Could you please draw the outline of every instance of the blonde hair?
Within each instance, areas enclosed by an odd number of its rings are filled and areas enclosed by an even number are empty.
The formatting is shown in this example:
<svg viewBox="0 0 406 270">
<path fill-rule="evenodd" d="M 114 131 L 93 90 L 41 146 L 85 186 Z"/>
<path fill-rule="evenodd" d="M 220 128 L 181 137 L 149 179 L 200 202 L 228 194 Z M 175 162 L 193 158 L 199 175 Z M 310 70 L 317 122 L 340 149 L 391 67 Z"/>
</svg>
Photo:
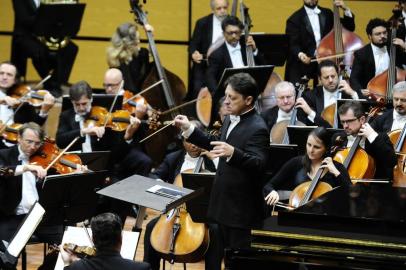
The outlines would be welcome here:
<svg viewBox="0 0 406 270">
<path fill-rule="evenodd" d="M 112 45 L 107 48 L 107 62 L 110 67 L 119 67 L 122 63 L 128 64 L 132 61 L 133 57 L 137 57 L 139 52 L 139 45 L 140 41 L 139 37 L 139 33 L 136 25 L 132 23 L 124 23 L 117 27 L 117 28 L 111 39 Z"/>
</svg>

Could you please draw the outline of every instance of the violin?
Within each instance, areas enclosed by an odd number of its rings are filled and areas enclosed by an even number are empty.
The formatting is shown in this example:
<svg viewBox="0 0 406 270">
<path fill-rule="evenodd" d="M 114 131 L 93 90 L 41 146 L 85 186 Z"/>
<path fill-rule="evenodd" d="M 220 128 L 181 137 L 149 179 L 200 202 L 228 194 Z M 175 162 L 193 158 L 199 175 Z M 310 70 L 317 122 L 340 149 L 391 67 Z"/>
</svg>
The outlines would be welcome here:
<svg viewBox="0 0 406 270">
<path fill-rule="evenodd" d="M 95 256 L 96 254 L 96 249 L 93 247 L 85 246 L 81 246 L 71 243 L 64 243 L 62 248 L 69 253 L 70 253 L 76 256 L 81 259 Z M 49 248 L 51 254 L 55 252 L 59 252 L 60 248 L 59 247 L 55 245 L 51 245 Z"/>
<path fill-rule="evenodd" d="M 0 133 L 6 141 L 10 142 L 11 143 L 17 143 L 18 137 L 18 133 L 19 129 L 24 125 L 20 123 L 15 123 L 7 125 L 4 125 L 0 120 Z"/>
<path fill-rule="evenodd" d="M 42 106 L 44 99 L 45 95 L 50 93 L 46 90 L 30 90 L 32 89 L 28 86 L 23 84 L 13 88 L 10 92 L 10 96 L 20 101 L 21 102 L 26 102 L 30 104 L 31 106 L 38 107 Z"/>
<path fill-rule="evenodd" d="M 55 140 L 50 138 L 46 137 L 43 144 L 36 154 L 30 157 L 30 164 L 38 165 L 44 168 L 48 168 L 51 163 L 53 169 L 60 174 L 65 174 L 72 173 L 76 171 L 78 167 L 82 165 L 82 162 L 79 156 L 74 154 L 64 154 L 58 158 L 61 152 L 59 148 L 56 145 Z"/>
<path fill-rule="evenodd" d="M 406 125 L 400 130 L 401 129 L 391 131 L 388 135 L 390 139 L 394 146 L 396 154 L 397 154 L 397 165 L 394 167 L 393 172 L 393 186 L 396 187 L 406 187 L 406 172 L 405 168 L 406 162 L 406 146 L 405 142 L 406 136 Z"/>
</svg>

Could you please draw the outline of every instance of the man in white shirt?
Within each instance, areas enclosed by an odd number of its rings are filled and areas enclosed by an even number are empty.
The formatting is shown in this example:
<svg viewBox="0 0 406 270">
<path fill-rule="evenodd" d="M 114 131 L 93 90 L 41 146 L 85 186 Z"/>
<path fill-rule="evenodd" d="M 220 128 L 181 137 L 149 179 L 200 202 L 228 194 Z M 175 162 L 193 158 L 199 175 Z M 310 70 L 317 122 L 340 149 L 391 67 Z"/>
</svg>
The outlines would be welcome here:
<svg viewBox="0 0 406 270">
<path fill-rule="evenodd" d="M 312 90 L 304 93 L 302 98 L 297 99 L 296 103 L 296 107 L 302 109 L 298 111 L 298 118 L 304 123 L 308 125 L 313 125 L 328 127 L 332 127 L 332 125 L 322 118 L 321 114 L 325 108 L 336 103 L 338 98 L 352 99 L 357 100 L 360 94 L 353 90 L 346 81 L 340 79 L 337 66 L 332 60 L 326 60 L 321 62 L 320 63 L 318 69 L 319 80 L 321 84 Z"/>
<path fill-rule="evenodd" d="M 354 53 L 354 58 L 350 80 L 351 87 L 357 91 L 362 91 L 363 96 L 368 96 L 371 92 L 366 89 L 369 81 L 377 75 L 387 70 L 389 65 L 389 53 L 388 26 L 386 20 L 375 18 L 370 20 L 366 27 L 366 32 L 370 41 L 370 43 Z M 399 38 L 395 38 L 392 42 L 396 45 L 396 56 L 395 63 L 397 67 L 402 68 L 402 64 L 406 63 L 406 56 L 405 52 L 406 46 L 405 42 Z"/>
</svg>

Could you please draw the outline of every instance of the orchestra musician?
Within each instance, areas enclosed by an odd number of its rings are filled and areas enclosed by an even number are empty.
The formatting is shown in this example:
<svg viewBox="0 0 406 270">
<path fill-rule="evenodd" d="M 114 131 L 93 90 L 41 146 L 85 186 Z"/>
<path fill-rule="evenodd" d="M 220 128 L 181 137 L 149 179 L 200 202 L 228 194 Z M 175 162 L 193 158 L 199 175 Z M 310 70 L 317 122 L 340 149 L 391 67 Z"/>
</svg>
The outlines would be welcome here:
<svg viewBox="0 0 406 270">
<path fill-rule="evenodd" d="M 310 132 L 307 139 L 306 146 L 306 153 L 302 156 L 296 156 L 283 165 L 283 166 L 273 178 L 264 186 L 263 191 L 266 203 L 272 205 L 278 202 L 280 198 L 279 190 L 288 190 L 290 191 L 305 181 L 311 181 L 315 176 L 319 168 L 326 168 L 328 171 L 324 174 L 320 180 L 329 184 L 333 187 L 342 186 L 347 186 L 351 185 L 350 177 L 344 166 L 340 163 L 332 159 L 332 157 L 328 156 L 331 146 L 331 138 L 325 127 L 318 127 Z"/>
<path fill-rule="evenodd" d="M 315 56 L 316 50 L 319 45 L 322 38 L 328 34 L 333 28 L 333 12 L 329 9 L 318 6 L 318 0 L 303 0 L 304 6 L 297 10 L 287 19 L 285 32 L 289 37 L 289 53 L 286 65 L 285 80 L 295 83 L 300 82 L 301 77 L 306 76 L 317 81 L 317 63 L 310 63 L 311 59 Z M 342 25 L 349 31 L 355 31 L 354 15 L 350 10 L 343 0 L 334 0 L 334 5 L 344 10 L 344 16 L 341 20 Z"/>
<path fill-rule="evenodd" d="M 78 46 L 70 40 L 65 45 L 58 48 L 58 51 L 52 50 L 45 44 L 40 41 L 33 33 L 38 9 L 42 3 L 40 0 L 12 0 L 15 17 L 12 44 L 11 61 L 16 64 L 18 70 L 25 76 L 27 62 L 27 58 L 31 58 L 34 66 L 41 78 L 44 78 L 53 70 L 51 79 L 44 83 L 44 87 L 50 91 L 53 95 L 58 97 L 62 95 L 61 85 L 67 83 L 78 51 Z"/>
<path fill-rule="evenodd" d="M 334 135 L 333 137 L 339 136 L 344 140 L 343 145 L 347 147 L 351 147 L 357 135 L 363 137 L 360 144 L 360 147 L 364 148 L 368 155 L 370 155 L 375 161 L 376 169 L 375 178 L 385 178 L 391 180 L 393 179 L 393 167 L 396 165 L 397 159 L 393 146 L 388 136 L 385 132 L 377 133 L 366 120 L 363 107 L 360 102 L 354 101 L 347 101 L 339 107 L 338 112 L 341 124 L 345 133 L 339 133 Z"/>
<path fill-rule="evenodd" d="M 275 85 L 275 94 L 276 102 L 277 106 L 271 108 L 266 111 L 261 113 L 261 116 L 264 120 L 267 125 L 270 131 L 274 125 L 279 122 L 287 120 L 288 121 L 290 120 L 295 103 L 296 95 L 296 91 L 294 85 L 291 83 L 286 81 L 282 81 Z"/>
<path fill-rule="evenodd" d="M 185 139 L 183 139 L 183 149 L 178 150 L 167 155 L 162 162 L 150 175 L 151 178 L 158 179 L 169 183 L 173 183 L 176 177 L 181 173 L 195 168 L 198 163 L 199 156 L 203 156 L 203 162 L 202 167 L 207 171 L 215 172 L 218 161 L 218 159 L 212 161 L 209 156 L 210 154 L 197 146 L 189 142 Z M 146 226 L 144 238 L 144 261 L 150 264 L 152 270 L 159 270 L 160 266 L 160 255 L 153 248 L 150 242 L 151 234 L 152 231 L 158 221 L 159 217 L 158 217 L 151 220 Z M 189 121 L 198 129 L 202 131 L 204 130 L 203 125 L 199 122 L 195 120 Z"/>
<path fill-rule="evenodd" d="M 348 83 L 344 80 L 340 80 L 338 67 L 332 60 L 323 60 L 318 67 L 318 74 L 321 85 L 315 87 L 313 91 L 304 92 L 302 98 L 297 99 L 296 103 L 296 107 L 302 109 L 298 111 L 298 118 L 307 125 L 314 125 L 328 127 L 332 127 L 321 115 L 324 109 L 332 104 L 336 103 L 341 91 L 342 98 L 357 100 L 361 93 L 358 93 L 352 89 Z"/>
<path fill-rule="evenodd" d="M 121 70 L 124 80 L 124 89 L 128 90 L 134 93 L 139 92 L 144 81 L 150 70 L 152 65 L 149 61 L 149 51 L 145 48 L 140 47 L 140 35 L 136 24 L 132 23 L 123 23 L 117 27 L 117 28 L 111 39 L 111 45 L 107 50 L 107 63 L 110 68 L 117 68 Z M 148 25 L 143 26 L 149 31 L 153 31 L 152 26 Z"/>
<path fill-rule="evenodd" d="M 249 75 L 245 73 L 240 73 L 228 77 L 224 103 L 231 114 L 225 118 L 221 131 L 221 137 L 208 136 L 191 125 L 187 117 L 182 115 L 175 116 L 175 125 L 183 130 L 183 136 L 190 142 L 211 152 L 214 157 L 220 157 L 215 179 L 211 193 L 208 213 L 208 217 L 219 226 L 218 236 L 220 248 L 210 258 L 216 262 L 212 269 L 220 269 L 224 247 L 238 248 L 249 247 L 250 243 L 250 230 L 255 223 L 263 218 L 263 204 L 261 199 L 262 179 L 268 156 L 269 137 L 266 125 L 254 108 L 254 104 L 259 92 L 255 80 Z"/>
<path fill-rule="evenodd" d="M 350 76 L 350 86 L 357 91 L 362 91 L 363 96 L 368 96 L 370 91 L 366 89 L 369 81 L 377 75 L 388 69 L 389 65 L 389 59 L 388 24 L 384 19 L 374 18 L 369 21 L 366 27 L 366 32 L 370 43 L 354 53 L 354 58 L 351 75 Z M 406 63 L 406 54 L 404 51 L 406 48 L 406 44 L 401 38 L 395 38 L 392 42 L 397 46 L 396 55 L 396 66 L 402 69 L 402 64 Z"/>
<path fill-rule="evenodd" d="M 80 259 L 74 254 L 68 252 L 61 245 L 60 248 L 61 256 L 64 263 L 64 270 L 113 270 L 117 269 L 128 270 L 151 270 L 149 264 L 142 262 L 137 262 L 128 259 L 124 259 L 120 254 L 122 243 L 122 222 L 118 216 L 112 213 L 104 213 L 96 216 L 91 219 L 92 241 L 96 250 L 96 255 L 91 257 Z"/>
<path fill-rule="evenodd" d="M 29 160 L 40 148 L 44 140 L 45 133 L 38 124 L 30 122 L 23 125 L 19 131 L 18 144 L 9 148 L 0 150 L 0 167 L 9 167 L 14 170 L 14 174 L 0 176 L 0 240 L 10 241 L 15 232 L 33 204 L 39 199 L 37 187 L 37 179 L 43 179 L 48 173 L 42 166 L 30 164 Z M 39 226 L 35 234 L 42 239 L 55 243 L 59 243 L 61 239 L 63 231 L 62 226 L 55 228 L 51 231 L 45 226 Z M 4 247 L 0 243 L 0 250 L 4 251 Z"/>
<path fill-rule="evenodd" d="M 386 110 L 383 114 L 376 117 L 371 124 L 371 127 L 378 132 L 385 132 L 387 133 L 391 131 L 399 129 L 403 129 L 403 128 L 406 123 L 406 81 L 402 81 L 395 84 L 393 88 L 393 108 Z"/>
<path fill-rule="evenodd" d="M 228 0 L 210 0 L 210 6 L 212 13 L 197 20 L 195 25 L 193 34 L 189 46 L 189 53 L 193 62 L 192 75 L 191 82 L 192 86 L 188 88 L 192 90 L 188 94 L 189 99 L 194 99 L 197 95 L 201 88 L 205 87 L 205 75 L 207 67 L 207 63 L 203 58 L 207 58 L 207 54 L 209 47 L 223 39 L 223 31 L 221 25 L 222 21 L 228 14 L 228 8 L 229 4 Z"/>
</svg>

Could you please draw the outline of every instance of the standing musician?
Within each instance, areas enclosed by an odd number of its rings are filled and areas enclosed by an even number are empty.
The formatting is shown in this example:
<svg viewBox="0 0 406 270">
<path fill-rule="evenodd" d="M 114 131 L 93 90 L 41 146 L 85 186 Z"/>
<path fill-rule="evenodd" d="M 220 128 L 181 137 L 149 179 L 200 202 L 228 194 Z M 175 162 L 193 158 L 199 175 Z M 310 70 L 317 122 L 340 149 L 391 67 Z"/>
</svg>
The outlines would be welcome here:
<svg viewBox="0 0 406 270">
<path fill-rule="evenodd" d="M 388 132 L 399 129 L 403 129 L 403 128 L 406 123 L 406 81 L 402 81 L 395 84 L 393 88 L 393 108 L 387 111 L 375 118 L 371 125 L 376 132 Z"/>
<path fill-rule="evenodd" d="M 342 98 L 352 99 L 357 100 L 360 94 L 353 90 L 345 80 L 339 80 L 339 71 L 337 66 L 332 60 L 323 60 L 318 67 L 318 74 L 321 85 L 315 87 L 313 91 L 308 91 L 304 93 L 302 98 L 297 99 L 296 103 L 296 107 L 301 108 L 298 112 L 298 118 L 300 118 L 302 122 L 308 125 L 314 125 L 328 127 L 332 127 L 326 120 L 321 117 L 321 114 L 324 109 L 332 104 L 336 103 L 340 92 L 342 92 Z"/>
<path fill-rule="evenodd" d="M 359 102 L 353 101 L 347 101 L 339 107 L 338 111 L 341 124 L 346 134 L 336 134 L 332 137 L 340 136 L 345 139 L 344 142 L 344 146 L 351 147 L 357 135 L 363 137 L 360 144 L 360 147 L 364 148 L 368 155 L 374 158 L 376 167 L 375 178 L 385 178 L 391 180 L 393 179 L 393 168 L 396 164 L 397 160 L 392 143 L 386 133 L 378 133 L 373 129 L 369 123 L 366 123 L 366 118 L 364 114 L 363 106 Z"/>
<path fill-rule="evenodd" d="M 357 91 L 362 91 L 363 96 L 369 96 L 369 90 L 367 89 L 368 82 L 377 75 L 388 69 L 389 65 L 388 34 L 388 24 L 384 19 L 374 18 L 369 21 L 366 27 L 366 32 L 370 41 L 370 43 L 354 53 L 354 58 L 350 80 L 351 87 Z M 399 38 L 395 38 L 392 42 L 397 46 L 396 59 L 396 66 L 402 69 L 402 64 L 406 63 L 406 53 L 404 53 L 406 46 L 405 42 Z"/>
<path fill-rule="evenodd" d="M 134 93 L 139 92 L 143 83 L 151 68 L 151 65 L 149 61 L 149 53 L 147 49 L 140 47 L 140 36 L 136 25 L 132 23 L 123 23 L 117 27 L 117 28 L 111 39 L 111 45 L 107 50 L 107 63 L 110 68 L 117 68 L 121 70 L 124 80 L 124 88 Z M 152 26 L 148 25 L 143 26 L 149 31 L 153 31 Z"/>
<path fill-rule="evenodd" d="M 135 262 L 132 260 L 124 259 L 120 254 L 122 243 L 122 222 L 118 216 L 112 213 L 103 213 L 92 218 L 91 220 L 92 240 L 96 250 L 96 255 L 92 257 L 80 259 L 67 251 L 61 245 L 60 248 L 61 255 L 65 266 L 64 270 L 114 270 L 118 269 L 123 270 L 150 270 L 150 266 L 146 263 L 140 262 Z"/>
<path fill-rule="evenodd" d="M 220 157 L 219 163 L 211 194 L 208 212 L 208 217 L 219 226 L 218 238 L 221 242 L 219 246 L 237 248 L 250 247 L 250 230 L 255 223 L 263 219 L 263 204 L 261 200 L 262 179 L 267 162 L 269 139 L 266 125 L 254 108 L 254 104 L 259 92 L 255 80 L 249 75 L 245 73 L 240 73 L 232 76 L 227 81 L 224 103 L 231 114 L 225 118 L 221 131 L 221 138 L 208 136 L 190 124 L 186 116 L 181 115 L 175 116 L 175 125 L 182 129 L 184 137 L 194 144 L 210 151 L 214 157 Z M 217 262 L 215 269 L 220 269 L 224 248 L 220 248 L 217 253 L 209 257 Z"/>
<path fill-rule="evenodd" d="M 270 131 L 274 125 L 279 122 L 287 120 L 288 121 L 290 120 L 295 103 L 296 95 L 296 91 L 294 85 L 291 83 L 286 81 L 282 81 L 275 85 L 275 95 L 277 106 L 271 108 L 266 111 L 261 113 L 261 116 L 264 120 L 267 125 Z"/>
<path fill-rule="evenodd" d="M 170 153 L 166 156 L 161 164 L 150 175 L 151 178 L 162 180 L 169 183 L 173 183 L 177 177 L 181 173 L 191 169 L 194 170 L 198 162 L 199 157 L 202 156 L 204 160 L 202 165 L 204 169 L 215 173 L 218 160 L 216 158 L 216 162 L 210 159 L 208 152 L 205 153 L 204 150 L 184 139 L 183 142 L 183 149 Z M 160 258 L 159 253 L 156 252 L 150 243 L 151 233 L 159 219 L 158 217 L 151 220 L 146 226 L 144 238 L 144 261 L 150 263 L 152 270 L 159 270 L 160 266 Z M 203 125 L 199 122 L 192 119 L 191 123 L 198 129 L 202 131 L 204 130 Z M 205 263 L 209 266 L 209 260 Z M 207 266 L 206 269 L 210 269 Z"/>
<path fill-rule="evenodd" d="M 32 122 L 23 125 L 19 131 L 18 144 L 10 148 L 0 150 L 0 167 L 12 167 L 15 173 L 11 175 L 0 176 L 0 239 L 10 241 L 15 232 L 33 204 L 39 199 L 37 188 L 37 178 L 42 179 L 47 175 L 47 171 L 39 165 L 30 164 L 29 160 L 40 148 L 43 142 L 45 134 L 39 125 Z M 46 238 L 46 230 L 42 230 L 40 226 L 37 230 L 37 235 Z M 55 235 L 56 238 L 48 239 L 53 242 L 59 242 L 62 235 Z M 5 250 L 1 243 L 0 250 Z M 62 227 L 61 231 L 58 233 L 62 234 Z"/>
<path fill-rule="evenodd" d="M 300 82 L 300 79 L 305 75 L 309 78 L 316 80 L 317 67 L 317 63 L 311 63 L 311 59 L 315 56 L 316 50 L 320 43 L 321 39 L 329 33 L 333 27 L 333 12 L 329 9 L 318 6 L 318 0 L 303 0 L 304 6 L 295 12 L 287 19 L 285 32 L 289 37 L 289 54 L 286 66 L 285 79 L 293 83 Z M 341 20 L 342 25 L 349 31 L 355 31 L 354 15 L 346 5 L 343 0 L 335 0 L 333 4 L 344 10 L 344 16 Z"/>
<path fill-rule="evenodd" d="M 12 0 L 15 18 L 14 25 L 12 44 L 11 60 L 25 77 L 27 58 L 31 58 L 34 66 L 41 78 L 45 78 L 53 69 L 53 75 L 50 80 L 45 83 L 44 87 L 58 97 L 62 94 L 61 84 L 67 84 L 78 50 L 78 46 L 70 40 L 66 44 L 62 45 L 62 43 L 58 44 L 58 51 L 53 50 L 39 40 L 33 33 L 38 9 L 42 3 L 40 0 Z"/>
<path fill-rule="evenodd" d="M 210 7 L 213 13 L 197 20 L 189 46 L 189 53 L 191 56 L 193 62 L 192 77 L 191 81 L 192 87 L 190 87 L 191 91 L 188 95 L 190 99 L 194 99 L 197 95 L 201 88 L 206 87 L 204 74 L 206 73 L 207 63 L 203 58 L 207 58 L 207 52 L 210 46 L 211 46 L 223 38 L 223 31 L 221 25 L 222 21 L 228 14 L 228 8 L 229 4 L 228 0 L 210 0 Z"/>
<path fill-rule="evenodd" d="M 311 180 L 315 177 L 317 171 L 321 168 L 327 168 L 328 172 L 319 180 L 329 184 L 333 187 L 345 185 L 347 186 L 351 185 L 351 181 L 347 171 L 343 165 L 329 157 L 327 155 L 331 147 L 331 139 L 329 134 L 324 127 L 318 127 L 309 134 L 306 145 L 306 154 L 302 156 L 298 156 L 293 158 L 283 165 L 283 166 L 273 178 L 265 185 L 263 190 L 266 203 L 269 205 L 273 205 L 279 201 L 280 197 L 278 190 L 292 190 L 303 182 Z"/>
</svg>

